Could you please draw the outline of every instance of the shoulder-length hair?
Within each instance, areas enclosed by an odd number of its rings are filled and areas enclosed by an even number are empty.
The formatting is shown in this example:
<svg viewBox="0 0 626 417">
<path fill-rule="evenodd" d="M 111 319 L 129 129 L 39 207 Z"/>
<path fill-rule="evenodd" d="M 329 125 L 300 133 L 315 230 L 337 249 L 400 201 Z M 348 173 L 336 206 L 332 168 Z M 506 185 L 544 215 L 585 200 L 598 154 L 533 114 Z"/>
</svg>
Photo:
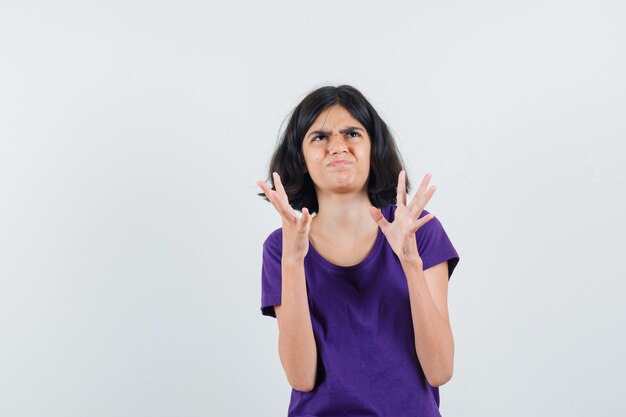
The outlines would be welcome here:
<svg viewBox="0 0 626 417">
<path fill-rule="evenodd" d="M 289 121 L 274 151 L 269 167 L 268 179 L 275 190 L 272 172 L 278 172 L 288 197 L 290 205 L 295 209 L 301 211 L 304 206 L 312 213 L 317 212 L 319 208 L 317 197 L 313 182 L 308 172 L 305 171 L 306 166 L 302 150 L 304 136 L 318 116 L 328 107 L 337 104 L 343 107 L 365 127 L 371 141 L 370 162 L 370 170 L 367 182 L 368 197 L 373 206 L 380 208 L 388 204 L 396 203 L 396 199 L 398 176 L 404 165 L 395 141 L 387 126 L 367 99 L 354 87 L 347 85 L 327 86 L 316 89 L 308 94 L 292 111 Z M 407 195 L 410 189 L 408 177 L 406 181 Z M 259 193 L 259 195 L 267 199 L 264 193 Z"/>
</svg>

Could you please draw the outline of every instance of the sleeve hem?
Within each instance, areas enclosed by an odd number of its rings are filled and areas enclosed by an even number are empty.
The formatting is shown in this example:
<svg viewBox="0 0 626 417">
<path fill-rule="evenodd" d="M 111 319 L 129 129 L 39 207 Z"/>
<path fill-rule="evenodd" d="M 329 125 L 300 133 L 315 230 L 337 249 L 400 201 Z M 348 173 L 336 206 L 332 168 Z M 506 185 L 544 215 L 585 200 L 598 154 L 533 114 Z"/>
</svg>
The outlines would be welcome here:
<svg viewBox="0 0 626 417">
<path fill-rule="evenodd" d="M 262 314 L 263 315 L 276 318 L 276 316 L 274 306 L 281 303 L 281 300 L 279 296 L 277 297 L 269 297 L 263 301 L 263 302 L 260 309 Z"/>
<path fill-rule="evenodd" d="M 433 266 L 437 265 L 445 261 L 448 261 L 448 278 L 449 280 L 460 259 L 457 253 L 453 251 L 449 251 L 433 259 L 430 259 L 423 264 L 423 270 L 426 270 Z"/>
</svg>

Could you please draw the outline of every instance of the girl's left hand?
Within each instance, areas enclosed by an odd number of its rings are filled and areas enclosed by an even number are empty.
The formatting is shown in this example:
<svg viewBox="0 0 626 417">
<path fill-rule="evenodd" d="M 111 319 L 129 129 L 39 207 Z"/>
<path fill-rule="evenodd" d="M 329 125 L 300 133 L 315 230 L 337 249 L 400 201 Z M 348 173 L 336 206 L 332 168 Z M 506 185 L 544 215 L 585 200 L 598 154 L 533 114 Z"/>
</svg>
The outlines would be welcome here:
<svg viewBox="0 0 626 417">
<path fill-rule="evenodd" d="M 401 170 L 398 177 L 397 198 L 397 207 L 395 211 L 394 221 L 389 223 L 378 208 L 374 207 L 370 207 L 370 214 L 376 223 L 378 224 L 393 250 L 402 262 L 414 263 L 422 266 L 422 260 L 418 252 L 415 235 L 416 231 L 435 216 L 430 213 L 422 218 L 418 218 L 436 190 L 436 186 L 431 186 L 427 191 L 428 184 L 432 175 L 429 173 L 425 175 L 415 195 L 407 207 L 406 202 L 406 188 L 405 171 Z"/>
</svg>

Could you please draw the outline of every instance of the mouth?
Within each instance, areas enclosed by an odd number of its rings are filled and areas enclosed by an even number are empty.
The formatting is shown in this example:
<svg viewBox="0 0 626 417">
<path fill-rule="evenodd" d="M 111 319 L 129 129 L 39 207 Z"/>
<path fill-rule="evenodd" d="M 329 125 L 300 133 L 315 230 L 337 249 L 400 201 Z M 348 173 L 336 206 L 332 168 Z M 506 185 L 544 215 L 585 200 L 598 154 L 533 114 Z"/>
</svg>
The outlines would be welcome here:
<svg viewBox="0 0 626 417">
<path fill-rule="evenodd" d="M 331 162 L 331 163 L 327 165 L 330 167 L 336 167 L 345 166 L 351 164 L 352 162 L 345 160 L 339 160 L 337 161 Z"/>
</svg>

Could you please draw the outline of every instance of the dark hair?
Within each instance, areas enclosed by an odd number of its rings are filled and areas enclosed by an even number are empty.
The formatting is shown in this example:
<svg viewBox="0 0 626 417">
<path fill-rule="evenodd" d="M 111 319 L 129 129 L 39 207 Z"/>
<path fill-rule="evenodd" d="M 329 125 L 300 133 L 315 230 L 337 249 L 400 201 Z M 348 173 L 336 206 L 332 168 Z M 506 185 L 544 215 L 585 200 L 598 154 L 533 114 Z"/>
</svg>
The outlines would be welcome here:
<svg viewBox="0 0 626 417">
<path fill-rule="evenodd" d="M 367 99 L 354 87 L 347 85 L 341 85 L 337 87 L 331 86 L 321 87 L 311 92 L 292 110 L 290 119 L 275 149 L 269 167 L 268 179 L 272 184 L 272 189 L 275 189 L 272 174 L 278 172 L 292 207 L 300 211 L 304 206 L 312 213 L 317 212 L 319 208 L 315 188 L 309 173 L 304 171 L 306 167 L 302 150 L 302 144 L 305 134 L 322 111 L 335 104 L 341 105 L 357 120 L 365 127 L 371 141 L 370 162 L 370 170 L 367 184 L 368 196 L 371 203 L 378 208 L 396 201 L 398 175 L 404 165 L 395 141 L 387 126 Z M 406 181 L 407 195 L 410 189 L 408 177 Z M 258 194 L 267 200 L 264 193 Z"/>
</svg>

